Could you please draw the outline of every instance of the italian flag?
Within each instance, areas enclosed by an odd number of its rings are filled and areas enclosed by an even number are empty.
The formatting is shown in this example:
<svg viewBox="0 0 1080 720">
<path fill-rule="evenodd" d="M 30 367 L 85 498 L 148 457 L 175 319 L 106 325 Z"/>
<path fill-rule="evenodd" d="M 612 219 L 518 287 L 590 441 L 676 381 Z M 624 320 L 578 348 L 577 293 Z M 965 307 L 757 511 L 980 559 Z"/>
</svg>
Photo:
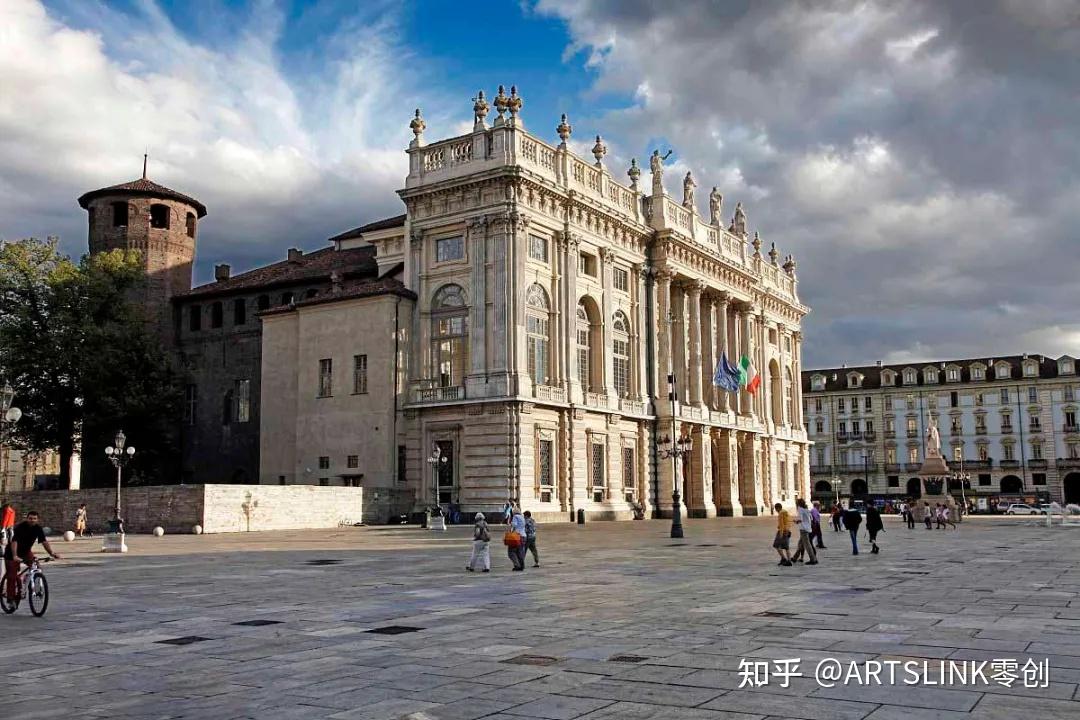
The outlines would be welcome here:
<svg viewBox="0 0 1080 720">
<path fill-rule="evenodd" d="M 739 370 L 739 384 L 743 387 L 751 394 L 755 393 L 760 385 L 760 376 L 758 372 L 747 355 L 745 355 L 740 359 Z"/>
</svg>

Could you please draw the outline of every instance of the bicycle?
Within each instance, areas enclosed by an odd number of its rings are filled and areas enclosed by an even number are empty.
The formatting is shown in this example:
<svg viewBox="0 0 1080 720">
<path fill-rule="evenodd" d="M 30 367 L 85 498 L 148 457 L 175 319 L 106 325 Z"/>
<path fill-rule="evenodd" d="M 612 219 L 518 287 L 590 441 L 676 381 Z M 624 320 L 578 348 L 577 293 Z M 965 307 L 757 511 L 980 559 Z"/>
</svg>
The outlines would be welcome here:
<svg viewBox="0 0 1080 720">
<path fill-rule="evenodd" d="M 0 607 L 7 615 L 15 612 L 24 597 L 28 599 L 31 612 L 36 618 L 44 615 L 47 609 L 49 600 L 48 584 L 40 565 L 53 559 L 47 558 L 36 558 L 29 566 L 23 565 L 18 575 L 19 593 L 14 600 L 8 600 L 4 587 L 0 587 Z"/>
</svg>

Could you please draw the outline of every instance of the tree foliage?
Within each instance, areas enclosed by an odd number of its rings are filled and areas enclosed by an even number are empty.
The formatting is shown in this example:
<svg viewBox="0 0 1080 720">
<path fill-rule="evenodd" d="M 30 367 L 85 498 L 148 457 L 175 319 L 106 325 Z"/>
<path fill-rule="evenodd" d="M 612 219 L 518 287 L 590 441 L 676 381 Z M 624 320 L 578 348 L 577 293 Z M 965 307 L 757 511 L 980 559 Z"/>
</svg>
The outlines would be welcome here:
<svg viewBox="0 0 1080 720">
<path fill-rule="evenodd" d="M 161 472 L 175 466 L 176 444 L 172 422 L 176 419 L 181 397 L 166 355 L 144 321 L 141 309 L 129 300 L 145 280 L 139 251 L 115 250 L 84 257 L 77 263 L 58 252 L 55 238 L 44 241 L 30 239 L 0 244 L 0 374 L 16 388 L 17 404 L 25 413 L 11 433 L 15 443 L 30 451 L 59 450 L 64 487 L 68 479 L 69 459 L 82 446 L 83 472 L 90 484 L 104 484 L 111 476 L 102 451 L 121 427 L 138 451 L 131 466 L 131 477 L 148 482 L 169 481 Z"/>
</svg>

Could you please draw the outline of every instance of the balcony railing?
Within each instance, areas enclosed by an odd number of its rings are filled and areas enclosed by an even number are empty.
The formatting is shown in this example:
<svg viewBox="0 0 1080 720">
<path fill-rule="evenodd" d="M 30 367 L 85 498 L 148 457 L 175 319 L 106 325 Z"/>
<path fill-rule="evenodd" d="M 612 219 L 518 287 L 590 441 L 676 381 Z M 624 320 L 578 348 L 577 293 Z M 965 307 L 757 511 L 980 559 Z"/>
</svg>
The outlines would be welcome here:
<svg viewBox="0 0 1080 720">
<path fill-rule="evenodd" d="M 564 388 L 546 385 L 534 385 L 533 392 L 535 399 L 543 401 L 562 402 L 566 402 L 566 392 Z"/>
<path fill-rule="evenodd" d="M 1063 429 L 1064 433 L 1072 434 L 1080 432 L 1080 425 L 1072 424 L 1074 425 L 1065 425 Z"/>
<path fill-rule="evenodd" d="M 693 420 L 700 420 L 704 419 L 704 413 L 702 409 L 698 407 L 687 405 L 682 405 L 680 408 L 680 414 L 682 418 Z"/>
<path fill-rule="evenodd" d="M 1029 425 L 1028 432 L 1031 433 L 1040 433 L 1043 431 L 1041 425 Z"/>
<path fill-rule="evenodd" d="M 840 473 L 851 474 L 875 473 L 877 470 L 877 463 L 866 463 L 865 466 L 861 463 L 858 464 L 845 464 L 835 466 L 836 472 Z"/>
<path fill-rule="evenodd" d="M 885 463 L 885 472 L 890 473 L 895 473 L 900 472 L 902 466 L 897 463 Z"/>
<path fill-rule="evenodd" d="M 904 467 L 906 472 L 916 472 L 920 470 L 922 466 L 921 463 L 906 463 Z"/>
<path fill-rule="evenodd" d="M 1013 434 L 1013 426 L 1009 425 L 1003 425 L 1000 429 L 1001 434 Z"/>
<path fill-rule="evenodd" d="M 1056 461 L 1056 466 L 1060 469 L 1080 469 L 1080 458 L 1058 458 Z"/>
<path fill-rule="evenodd" d="M 978 470 L 991 469 L 993 464 L 992 459 L 988 459 L 984 460 L 965 460 L 963 463 L 963 467 L 965 471 L 970 470 Z M 957 467 L 959 468 L 959 463 L 957 463 Z"/>
<path fill-rule="evenodd" d="M 414 402 L 445 402 L 463 400 L 465 397 L 465 386 L 447 386 L 445 387 L 418 387 L 414 389 Z"/>
<path fill-rule="evenodd" d="M 986 435 L 987 433 L 987 428 L 984 426 L 976 426 L 975 431 L 976 435 Z"/>
<path fill-rule="evenodd" d="M 876 431 L 872 430 L 863 431 L 863 439 L 868 442 L 872 442 L 876 440 L 877 436 Z"/>
<path fill-rule="evenodd" d="M 1048 466 L 1048 461 L 1045 459 L 1030 459 L 1027 463 L 1029 468 L 1034 469 L 1046 469 Z"/>
<path fill-rule="evenodd" d="M 832 465 L 811 465 L 810 470 L 812 475 L 831 475 L 833 471 Z"/>
<path fill-rule="evenodd" d="M 849 442 L 849 437 L 848 433 L 844 432 L 838 432 L 836 436 L 837 442 L 844 443 Z"/>
<path fill-rule="evenodd" d="M 918 431 L 914 429 L 909 429 L 905 432 L 908 438 L 913 438 L 918 436 Z"/>
<path fill-rule="evenodd" d="M 624 413 L 642 415 L 646 414 L 646 403 L 644 402 L 623 398 L 619 398 L 619 410 Z"/>
<path fill-rule="evenodd" d="M 999 464 L 1002 469 L 1015 469 L 1020 467 L 1020 462 L 1017 460 L 1001 460 Z"/>
<path fill-rule="evenodd" d="M 895 430 L 884 430 L 884 439 L 895 439 L 896 435 Z"/>
</svg>

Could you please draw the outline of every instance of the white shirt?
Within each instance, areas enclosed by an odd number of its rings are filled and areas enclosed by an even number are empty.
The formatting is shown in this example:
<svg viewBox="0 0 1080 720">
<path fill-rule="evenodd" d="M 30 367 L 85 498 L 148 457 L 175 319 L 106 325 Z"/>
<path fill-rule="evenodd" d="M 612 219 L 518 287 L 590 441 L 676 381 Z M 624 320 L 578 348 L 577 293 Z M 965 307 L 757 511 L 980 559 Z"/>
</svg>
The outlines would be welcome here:
<svg viewBox="0 0 1080 720">
<path fill-rule="evenodd" d="M 799 507 L 797 508 L 799 521 L 800 530 L 808 532 L 812 532 L 812 516 L 808 508 Z"/>
</svg>

